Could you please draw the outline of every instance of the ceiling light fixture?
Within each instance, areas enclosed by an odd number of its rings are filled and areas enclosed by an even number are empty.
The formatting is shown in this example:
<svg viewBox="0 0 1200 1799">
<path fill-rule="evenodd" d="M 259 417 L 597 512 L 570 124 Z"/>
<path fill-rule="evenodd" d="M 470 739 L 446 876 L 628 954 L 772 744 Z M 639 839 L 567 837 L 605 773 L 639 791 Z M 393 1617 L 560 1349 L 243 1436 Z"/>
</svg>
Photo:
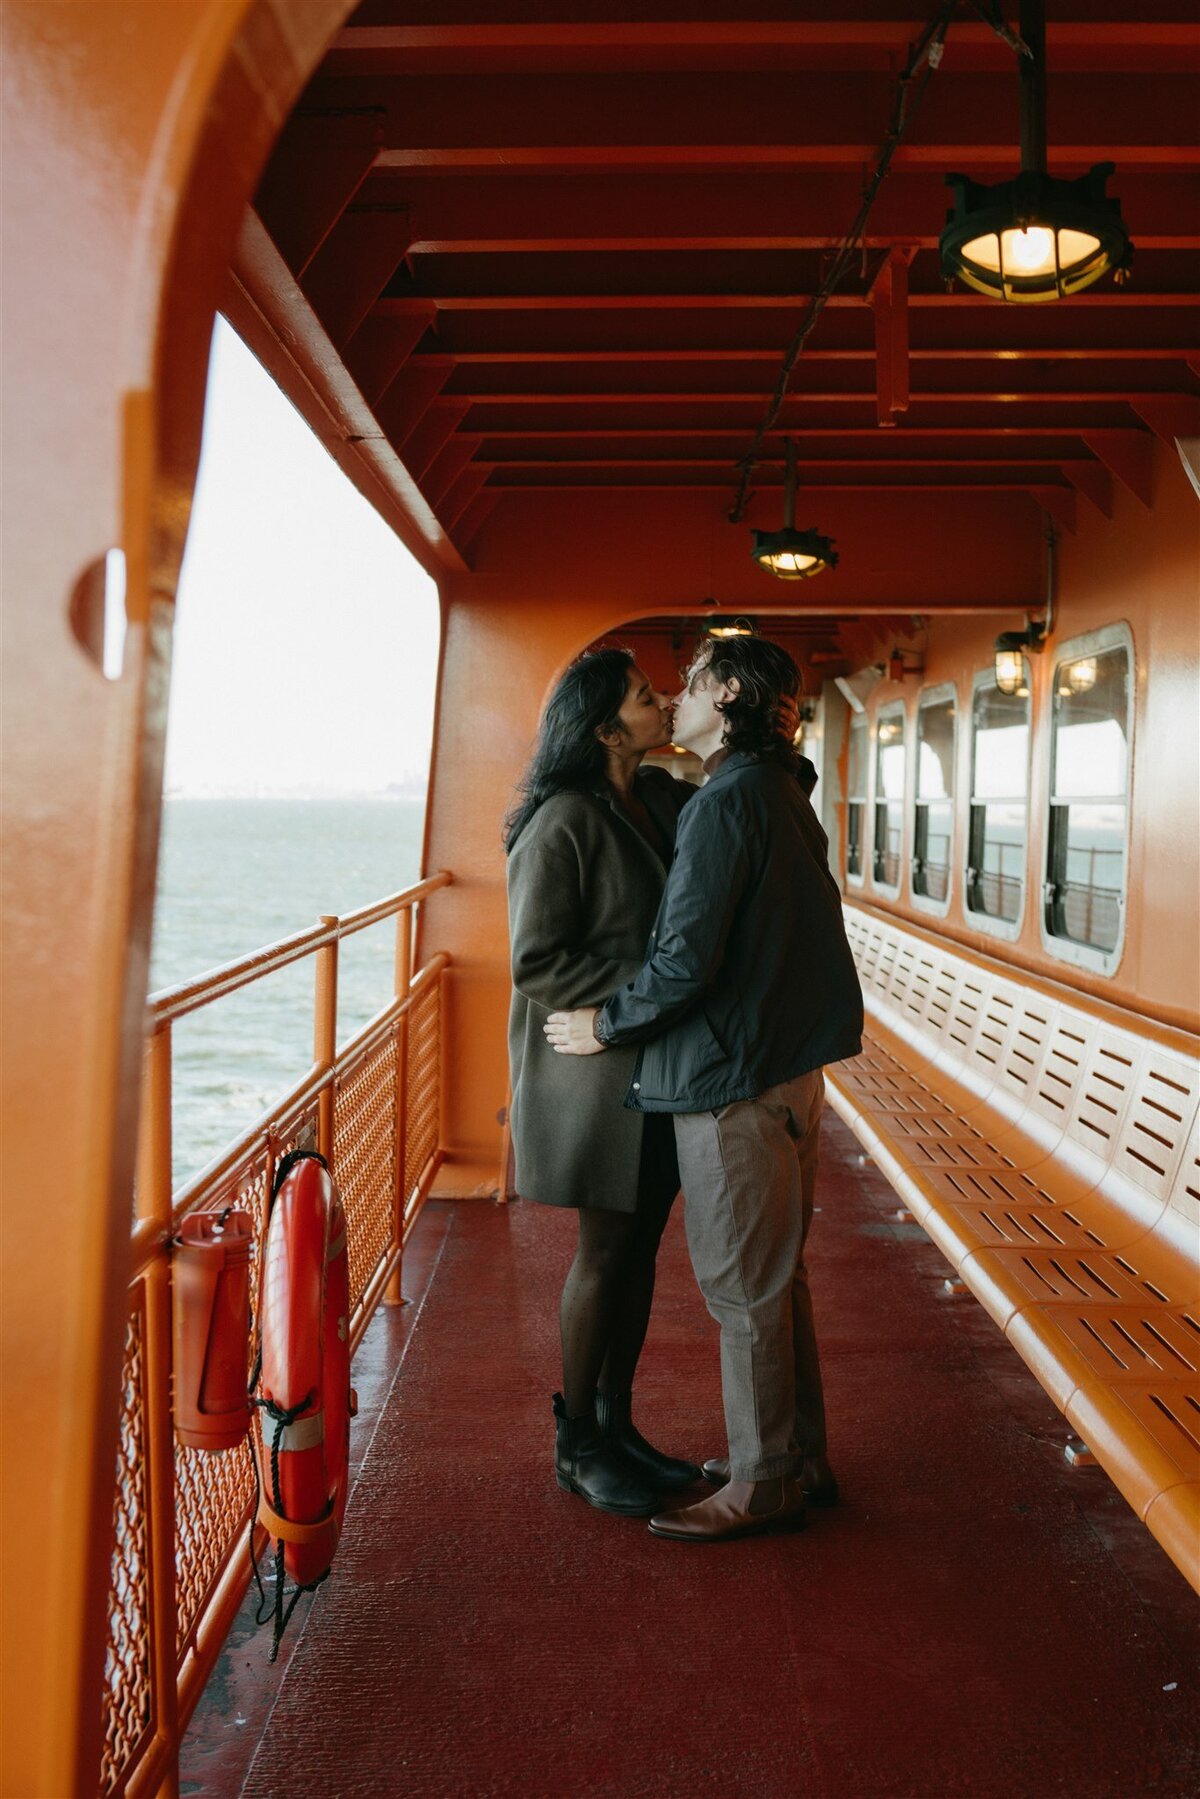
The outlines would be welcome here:
<svg viewBox="0 0 1200 1799">
<path fill-rule="evenodd" d="M 1051 178 L 1046 169 L 1045 47 L 1045 0 L 1020 0 L 1020 112 L 1021 171 L 1013 181 L 986 187 L 959 173 L 946 176 L 954 201 L 939 241 L 942 272 L 948 283 L 956 278 L 986 296 L 1017 303 L 1050 301 L 1082 291 L 1111 270 L 1119 283 L 1127 278 L 1133 250 L 1117 200 L 1106 197 L 1105 185 L 1116 165 L 1100 162 L 1074 181 Z"/>
<path fill-rule="evenodd" d="M 996 684 L 1000 692 L 1008 696 L 1018 695 L 1026 686 L 1024 652 L 1041 653 L 1047 635 L 1044 622 L 1027 619 L 1027 628 L 1023 631 L 1006 632 L 997 636 L 994 643 L 994 663 Z"/>
<path fill-rule="evenodd" d="M 836 565 L 839 558 L 832 541 L 812 528 L 801 531 L 794 528 L 795 498 L 797 482 L 794 446 L 789 436 L 784 439 L 785 451 L 784 528 L 776 532 L 752 531 L 752 557 L 761 568 L 780 579 L 787 580 L 806 579 Z"/>
</svg>

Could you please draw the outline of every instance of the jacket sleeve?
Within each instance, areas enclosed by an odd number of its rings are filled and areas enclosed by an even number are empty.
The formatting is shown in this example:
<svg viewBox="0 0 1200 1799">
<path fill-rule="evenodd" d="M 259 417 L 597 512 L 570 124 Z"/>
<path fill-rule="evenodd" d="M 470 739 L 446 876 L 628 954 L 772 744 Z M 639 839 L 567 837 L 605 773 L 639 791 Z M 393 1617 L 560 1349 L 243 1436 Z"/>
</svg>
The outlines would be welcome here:
<svg viewBox="0 0 1200 1799">
<path fill-rule="evenodd" d="M 728 935 L 748 878 L 749 858 L 743 821 L 727 800 L 692 804 L 681 814 L 674 858 L 662 902 L 649 955 L 636 977 L 612 996 L 596 1020 L 596 1039 L 609 1045 L 633 1044 L 660 1034 L 693 1005 L 714 980 L 723 962 Z"/>
<path fill-rule="evenodd" d="M 601 1005 L 637 966 L 627 958 L 605 958 L 584 952 L 585 920 L 579 859 L 568 842 L 556 845 L 522 836 L 507 861 L 512 978 L 515 988 L 527 999 L 550 1010 Z"/>
</svg>

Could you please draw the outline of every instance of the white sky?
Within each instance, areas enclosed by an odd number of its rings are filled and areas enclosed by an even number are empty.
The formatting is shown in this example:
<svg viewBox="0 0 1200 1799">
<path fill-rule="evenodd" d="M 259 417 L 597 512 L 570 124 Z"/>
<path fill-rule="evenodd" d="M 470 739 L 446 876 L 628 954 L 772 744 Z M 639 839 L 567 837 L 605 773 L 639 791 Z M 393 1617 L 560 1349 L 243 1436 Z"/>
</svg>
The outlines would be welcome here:
<svg viewBox="0 0 1200 1799">
<path fill-rule="evenodd" d="M 378 792 L 392 783 L 423 782 L 428 767 L 439 634 L 436 586 L 347 479 L 225 321 L 218 319 L 213 345 L 201 464 L 178 596 L 167 747 L 167 791 L 191 793 Z"/>
</svg>

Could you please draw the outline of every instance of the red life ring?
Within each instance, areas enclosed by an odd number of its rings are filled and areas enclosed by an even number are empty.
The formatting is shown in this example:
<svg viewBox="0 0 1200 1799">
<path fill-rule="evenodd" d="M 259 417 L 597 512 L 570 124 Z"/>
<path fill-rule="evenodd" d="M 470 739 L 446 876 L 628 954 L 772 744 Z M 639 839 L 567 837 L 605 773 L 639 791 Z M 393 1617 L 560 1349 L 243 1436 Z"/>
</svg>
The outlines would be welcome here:
<svg viewBox="0 0 1200 1799">
<path fill-rule="evenodd" d="M 354 1404 L 350 1386 L 349 1297 L 346 1219 L 334 1180 L 321 1158 L 306 1154 L 288 1171 L 274 1198 L 267 1235 L 262 1290 L 260 1433 L 256 1433 L 260 1465 L 259 1520 L 283 1546 L 286 1571 L 299 1587 L 312 1586 L 328 1572 L 339 1538 L 347 1497 L 349 1466 L 349 1426 Z"/>
</svg>

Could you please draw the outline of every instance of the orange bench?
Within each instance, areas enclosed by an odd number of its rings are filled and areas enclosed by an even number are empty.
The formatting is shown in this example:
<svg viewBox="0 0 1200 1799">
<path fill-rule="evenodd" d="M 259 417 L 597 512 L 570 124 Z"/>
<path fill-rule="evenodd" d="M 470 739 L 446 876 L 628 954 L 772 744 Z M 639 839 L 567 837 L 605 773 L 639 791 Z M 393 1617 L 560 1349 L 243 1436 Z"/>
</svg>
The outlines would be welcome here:
<svg viewBox="0 0 1200 1799">
<path fill-rule="evenodd" d="M 1010 967 L 861 907 L 847 905 L 846 920 L 867 1003 L 864 1054 L 827 1072 L 831 1102 L 965 1284 L 977 1296 L 1135 1511 L 1200 1592 L 1200 1285 L 1196 1257 L 1200 1213 L 1200 1150 L 1197 1139 L 1200 1068 L 1197 1040 L 1047 982 L 1017 978 Z"/>
</svg>

